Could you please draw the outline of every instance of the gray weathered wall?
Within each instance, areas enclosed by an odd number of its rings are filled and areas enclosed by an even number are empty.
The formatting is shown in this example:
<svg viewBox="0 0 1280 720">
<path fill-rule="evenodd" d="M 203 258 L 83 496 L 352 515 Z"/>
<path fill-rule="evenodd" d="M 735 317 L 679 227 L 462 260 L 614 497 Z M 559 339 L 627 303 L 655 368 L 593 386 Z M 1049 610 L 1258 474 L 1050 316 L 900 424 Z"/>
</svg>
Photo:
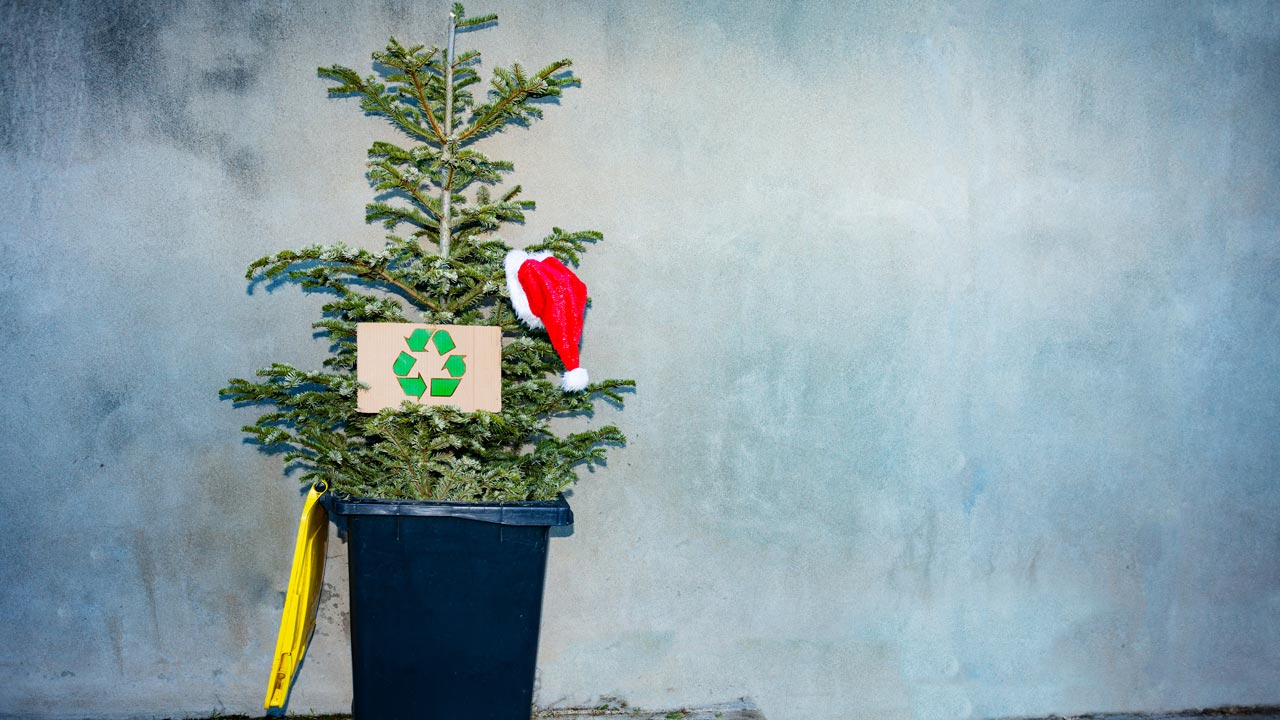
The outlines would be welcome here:
<svg viewBox="0 0 1280 720">
<path fill-rule="evenodd" d="M 495 142 L 540 208 L 511 241 L 523 244 L 557 225 L 607 233 L 582 270 L 596 300 L 586 331 L 584 363 L 598 374 L 637 377 L 641 388 L 625 412 L 599 415 L 623 425 L 633 442 L 575 490 L 576 533 L 554 543 L 548 582 L 538 701 L 574 705 L 608 694 L 653 707 L 753 696 L 771 719 L 949 718 L 1280 702 L 1280 6 L 1272 3 L 779 3 L 499 2 L 500 28 L 465 38 L 486 50 L 486 64 L 574 56 L 585 82 L 539 125 Z M 252 415 L 214 397 L 224 380 L 278 359 L 317 364 L 323 347 L 307 330 L 319 301 L 289 287 L 248 293 L 240 274 L 249 260 L 280 248 L 340 240 L 377 245 L 381 229 L 362 224 L 364 147 L 387 130 L 346 101 L 327 100 L 314 67 L 334 62 L 360 67 L 387 36 L 438 38 L 443 3 L 24 3 L 0 2 L 0 359 L 6 372 L 0 455 L 0 716 L 81 718 L 252 711 L 262 698 L 300 497 L 274 460 L 241 443 L 238 427 Z M 294 709 L 341 710 L 349 700 L 341 546 L 336 546 L 320 632 L 294 698 Z"/>
</svg>

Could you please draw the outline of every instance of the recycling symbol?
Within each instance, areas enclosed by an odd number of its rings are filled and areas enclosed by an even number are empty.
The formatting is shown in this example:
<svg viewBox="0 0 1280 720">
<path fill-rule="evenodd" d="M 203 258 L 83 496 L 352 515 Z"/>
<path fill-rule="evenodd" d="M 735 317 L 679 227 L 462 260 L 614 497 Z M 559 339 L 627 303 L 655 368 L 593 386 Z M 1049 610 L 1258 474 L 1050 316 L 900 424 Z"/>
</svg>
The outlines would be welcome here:
<svg viewBox="0 0 1280 720">
<path fill-rule="evenodd" d="M 442 368 L 450 377 L 432 377 L 429 381 L 429 396 L 434 397 L 452 397 L 466 371 L 464 356 L 460 354 L 452 354 L 447 357 Z M 428 391 L 428 381 L 423 378 L 421 372 L 412 377 L 408 374 L 415 368 L 418 358 L 402 350 L 393 363 L 393 370 L 404 393 L 409 396 L 420 398 Z M 443 357 L 455 349 L 456 345 L 448 331 L 444 330 L 430 330 L 417 328 L 405 339 L 406 345 L 413 353 L 422 353 L 427 351 L 428 340 L 433 345 L 437 354 Z"/>
</svg>

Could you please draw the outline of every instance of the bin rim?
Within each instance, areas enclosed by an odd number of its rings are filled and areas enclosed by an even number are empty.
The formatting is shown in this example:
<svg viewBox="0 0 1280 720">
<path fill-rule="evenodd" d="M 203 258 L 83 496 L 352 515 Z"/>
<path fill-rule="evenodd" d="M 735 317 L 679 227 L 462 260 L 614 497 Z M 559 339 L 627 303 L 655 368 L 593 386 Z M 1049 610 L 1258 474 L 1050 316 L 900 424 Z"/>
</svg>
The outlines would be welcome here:
<svg viewBox="0 0 1280 720">
<path fill-rule="evenodd" d="M 331 512 L 337 515 L 352 516 L 450 517 L 510 526 L 565 526 L 573 524 L 573 512 L 562 493 L 550 501 L 492 502 L 475 503 L 452 501 L 395 499 L 358 497 L 332 491 L 326 494 L 327 503 Z"/>
</svg>

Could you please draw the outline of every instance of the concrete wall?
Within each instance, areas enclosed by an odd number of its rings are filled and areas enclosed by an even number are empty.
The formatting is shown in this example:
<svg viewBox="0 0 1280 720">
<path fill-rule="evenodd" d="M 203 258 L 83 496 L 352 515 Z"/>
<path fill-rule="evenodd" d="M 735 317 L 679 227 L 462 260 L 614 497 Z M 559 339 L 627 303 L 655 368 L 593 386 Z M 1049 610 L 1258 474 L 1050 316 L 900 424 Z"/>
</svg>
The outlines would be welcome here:
<svg viewBox="0 0 1280 720">
<path fill-rule="evenodd" d="M 471 8 L 502 13 L 499 29 L 465 37 L 486 51 L 487 64 L 574 57 L 585 82 L 539 125 L 494 142 L 540 208 L 509 240 L 523 244 L 557 225 L 607 233 L 582 269 L 595 297 L 583 353 L 594 373 L 637 377 L 641 388 L 625 412 L 598 416 L 623 425 L 633 442 L 575 490 L 576 531 L 551 551 L 538 702 L 577 705 L 607 694 L 652 707 L 754 697 L 770 719 L 953 718 L 1280 702 L 1280 14 L 1268 2 L 1132 2 L 776 3 L 513 2 Z M 320 301 L 290 287 L 246 293 L 242 267 L 258 255 L 311 242 L 380 243 L 381 229 L 362 224 L 364 147 L 388 131 L 347 101 L 327 100 L 314 67 L 335 62 L 361 67 L 387 37 L 438 39 L 443 2 L 0 3 L 0 359 L 7 376 L 0 420 L 0 716 L 139 717 L 255 710 L 263 694 L 300 497 L 274 460 L 241 443 L 238 427 L 252 415 L 215 398 L 224 381 L 278 359 L 317 365 L 323 349 L 307 329 Z M 349 701 L 342 546 L 336 544 L 319 633 L 292 708 L 341 711 Z"/>
</svg>

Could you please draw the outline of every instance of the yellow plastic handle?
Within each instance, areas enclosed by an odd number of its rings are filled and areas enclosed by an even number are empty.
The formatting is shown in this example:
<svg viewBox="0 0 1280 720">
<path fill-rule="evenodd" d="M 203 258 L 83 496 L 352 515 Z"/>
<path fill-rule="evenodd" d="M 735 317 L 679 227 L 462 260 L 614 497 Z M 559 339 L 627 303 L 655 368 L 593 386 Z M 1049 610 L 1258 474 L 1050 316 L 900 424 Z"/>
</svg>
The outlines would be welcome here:
<svg viewBox="0 0 1280 720">
<path fill-rule="evenodd" d="M 322 481 L 312 487 L 305 501 L 299 526 L 288 587 L 264 707 L 268 710 L 283 710 L 296 675 L 314 631 L 319 599 L 323 578 L 328 531 L 328 513 L 319 501 L 328 489 Z"/>
</svg>

